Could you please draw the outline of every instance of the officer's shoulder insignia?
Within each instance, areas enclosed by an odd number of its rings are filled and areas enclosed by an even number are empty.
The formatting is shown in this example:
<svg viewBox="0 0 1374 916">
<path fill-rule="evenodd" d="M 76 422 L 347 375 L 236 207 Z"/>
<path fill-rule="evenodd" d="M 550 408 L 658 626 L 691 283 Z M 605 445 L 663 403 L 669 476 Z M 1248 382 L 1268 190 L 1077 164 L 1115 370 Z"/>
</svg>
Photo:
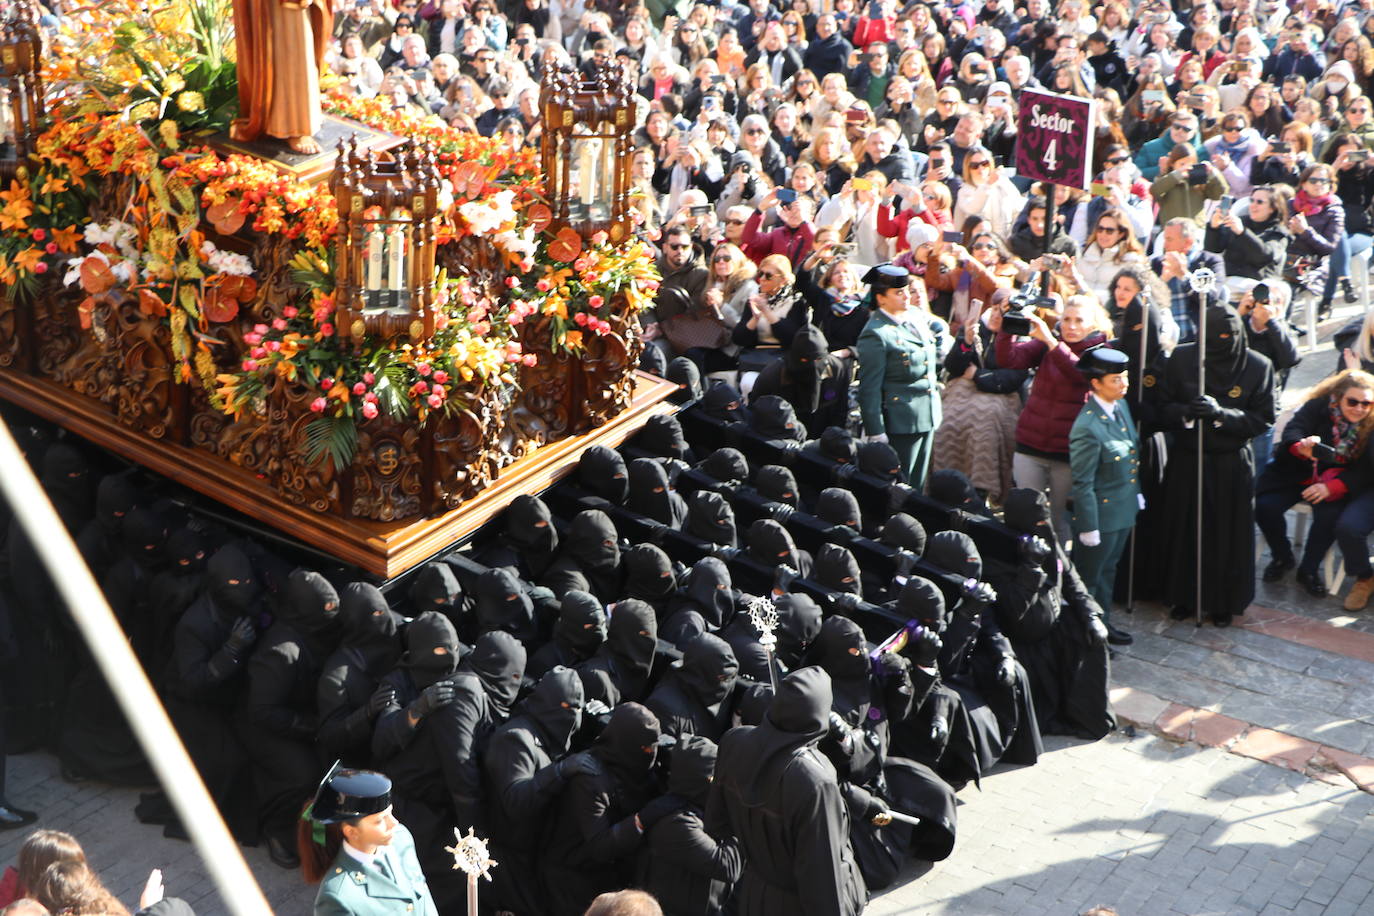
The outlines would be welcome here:
<svg viewBox="0 0 1374 916">
<path fill-rule="evenodd" d="M 1241 395 L 1242 391 L 1241 387 L 1237 385 L 1228 391 L 1227 396 L 1230 398 L 1237 398 Z"/>
<path fill-rule="evenodd" d="M 1143 376 L 1142 381 L 1142 385 L 1147 388 L 1156 386 L 1156 378 L 1154 374 L 1150 373 Z"/>
</svg>

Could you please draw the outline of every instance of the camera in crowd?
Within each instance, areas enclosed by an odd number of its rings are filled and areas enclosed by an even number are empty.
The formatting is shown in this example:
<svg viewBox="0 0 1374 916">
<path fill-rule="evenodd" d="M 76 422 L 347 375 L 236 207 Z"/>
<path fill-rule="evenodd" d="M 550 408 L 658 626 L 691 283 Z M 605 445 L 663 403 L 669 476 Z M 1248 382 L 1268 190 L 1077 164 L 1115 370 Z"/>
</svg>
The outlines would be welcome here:
<svg viewBox="0 0 1374 916">
<path fill-rule="evenodd" d="M 1039 295 L 1037 284 L 1033 282 L 1023 287 L 1020 292 L 1011 298 L 1002 320 L 1002 331 L 1015 336 L 1029 336 L 1033 326 L 1031 318 L 1035 311 L 1041 309 L 1054 310 L 1057 304 L 1053 298 Z"/>
</svg>

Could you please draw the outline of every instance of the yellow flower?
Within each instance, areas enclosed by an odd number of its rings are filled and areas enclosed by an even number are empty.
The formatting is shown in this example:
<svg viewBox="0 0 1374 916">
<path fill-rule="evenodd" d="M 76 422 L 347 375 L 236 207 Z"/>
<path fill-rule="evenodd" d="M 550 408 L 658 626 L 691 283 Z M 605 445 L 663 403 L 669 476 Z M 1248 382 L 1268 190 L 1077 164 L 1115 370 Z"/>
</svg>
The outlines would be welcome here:
<svg viewBox="0 0 1374 916">
<path fill-rule="evenodd" d="M 204 98 L 200 92 L 192 90 L 188 90 L 180 93 L 176 98 L 177 107 L 184 112 L 191 112 L 203 110 L 205 103 Z"/>
<path fill-rule="evenodd" d="M 170 150 L 176 151 L 180 148 L 177 124 L 171 120 L 163 120 L 158 127 L 158 133 L 164 145 Z"/>
<path fill-rule="evenodd" d="M 158 112 L 158 108 L 157 104 L 151 101 L 146 101 L 136 105 L 130 110 L 129 115 L 131 121 L 138 122 L 151 119 L 156 116 Z"/>
<path fill-rule="evenodd" d="M 174 73 L 168 75 L 164 82 L 164 92 L 169 95 L 176 93 L 185 88 L 185 80 L 178 74 Z"/>
</svg>

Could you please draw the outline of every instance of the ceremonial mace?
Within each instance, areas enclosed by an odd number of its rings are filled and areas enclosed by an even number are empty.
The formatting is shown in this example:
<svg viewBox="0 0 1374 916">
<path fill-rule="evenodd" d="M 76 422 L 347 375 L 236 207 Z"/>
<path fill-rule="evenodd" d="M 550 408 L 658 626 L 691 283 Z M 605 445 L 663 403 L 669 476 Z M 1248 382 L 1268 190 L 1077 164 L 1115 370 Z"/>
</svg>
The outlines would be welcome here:
<svg viewBox="0 0 1374 916">
<path fill-rule="evenodd" d="M 444 849 L 454 855 L 454 869 L 464 871 L 467 876 L 467 916 L 478 916 L 478 878 L 484 877 L 491 882 L 490 868 L 498 864 L 488 856 L 487 841 L 475 836 L 475 828 L 470 827 L 466 836 L 460 833 L 459 828 L 454 828 L 456 845 Z"/>
<path fill-rule="evenodd" d="M 775 633 L 780 621 L 776 606 L 770 598 L 751 597 L 746 606 L 746 612 L 752 625 L 759 631 L 759 643 L 766 652 L 770 682 L 775 695 L 778 688 L 775 666 L 775 649 L 777 642 Z"/>
<path fill-rule="evenodd" d="M 1203 566 L 1202 561 L 1204 508 L 1203 504 L 1204 432 L 1204 418 L 1196 418 L 1197 428 L 1196 509 L 1195 552 L 1196 561 L 1195 578 L 1195 605 L 1196 625 L 1199 629 L 1202 624 L 1202 586 Z M 1199 327 L 1197 341 L 1199 382 L 1198 397 L 1205 396 L 1205 367 L 1207 312 L 1211 294 L 1216 289 L 1216 276 L 1211 269 L 1203 267 L 1189 273 L 1187 279 L 1191 290 L 1199 296 Z"/>
</svg>

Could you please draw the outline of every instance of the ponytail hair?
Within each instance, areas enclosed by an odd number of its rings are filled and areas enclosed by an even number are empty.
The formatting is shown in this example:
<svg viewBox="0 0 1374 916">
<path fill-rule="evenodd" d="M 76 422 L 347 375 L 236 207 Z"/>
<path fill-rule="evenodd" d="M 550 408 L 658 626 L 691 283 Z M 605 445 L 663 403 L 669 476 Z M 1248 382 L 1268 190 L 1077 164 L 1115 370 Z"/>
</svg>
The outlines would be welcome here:
<svg viewBox="0 0 1374 916">
<path fill-rule="evenodd" d="M 307 805 L 297 822 L 297 851 L 300 859 L 302 873 L 305 881 L 310 884 L 318 884 L 328 871 L 329 867 L 339 852 L 342 844 L 343 838 L 340 824 L 319 825 L 308 814 L 311 806 Z M 316 828 L 323 828 L 323 843 L 316 843 Z"/>
</svg>

